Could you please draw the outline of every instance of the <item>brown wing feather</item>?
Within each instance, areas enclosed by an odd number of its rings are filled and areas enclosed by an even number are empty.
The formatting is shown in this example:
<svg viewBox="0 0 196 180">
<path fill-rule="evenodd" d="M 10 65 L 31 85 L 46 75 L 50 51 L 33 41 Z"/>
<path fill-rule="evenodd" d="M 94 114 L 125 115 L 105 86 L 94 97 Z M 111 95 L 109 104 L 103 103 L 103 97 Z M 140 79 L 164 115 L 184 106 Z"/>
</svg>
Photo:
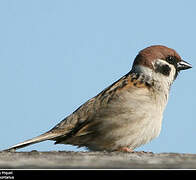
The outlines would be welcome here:
<svg viewBox="0 0 196 180">
<path fill-rule="evenodd" d="M 96 96 L 88 101 L 84 104 L 78 108 L 78 109 L 52 129 L 51 131 L 55 131 L 59 132 L 60 131 L 64 132 L 62 136 L 57 138 L 56 139 L 56 143 L 54 144 L 65 142 L 71 138 L 82 136 L 86 135 L 90 133 L 93 133 L 91 127 L 94 126 L 96 127 L 96 121 L 92 121 L 94 118 L 101 115 L 103 111 L 107 112 L 107 108 L 110 103 L 115 102 L 115 100 L 118 100 L 118 96 L 120 96 L 120 92 L 123 92 L 120 90 L 125 90 L 129 88 L 150 88 L 152 83 L 149 78 L 149 80 L 144 76 L 133 73 L 128 73 L 120 79 L 104 90 Z"/>
</svg>

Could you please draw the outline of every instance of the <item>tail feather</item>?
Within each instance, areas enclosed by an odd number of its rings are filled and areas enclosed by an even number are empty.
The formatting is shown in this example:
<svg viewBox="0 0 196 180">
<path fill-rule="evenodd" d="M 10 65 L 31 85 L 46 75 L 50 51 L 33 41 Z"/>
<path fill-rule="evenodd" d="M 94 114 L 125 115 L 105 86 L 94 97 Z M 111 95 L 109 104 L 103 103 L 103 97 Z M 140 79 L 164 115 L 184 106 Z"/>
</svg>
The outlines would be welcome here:
<svg viewBox="0 0 196 180">
<path fill-rule="evenodd" d="M 33 144 L 43 141 L 47 140 L 51 140 L 57 137 L 59 137 L 59 134 L 51 133 L 52 132 L 47 132 L 43 134 L 34 138 L 27 140 L 21 143 L 15 145 L 7 149 L 3 150 L 4 151 L 10 151 L 22 148 L 27 146 Z"/>
</svg>

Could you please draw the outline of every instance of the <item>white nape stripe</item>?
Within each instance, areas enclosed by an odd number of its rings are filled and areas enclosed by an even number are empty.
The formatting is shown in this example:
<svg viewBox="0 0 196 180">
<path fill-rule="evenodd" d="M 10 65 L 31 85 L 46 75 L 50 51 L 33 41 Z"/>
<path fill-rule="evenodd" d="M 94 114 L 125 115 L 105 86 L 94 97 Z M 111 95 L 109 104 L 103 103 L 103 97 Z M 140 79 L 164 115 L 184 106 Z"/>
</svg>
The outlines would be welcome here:
<svg viewBox="0 0 196 180">
<path fill-rule="evenodd" d="M 159 64 L 159 65 L 163 64 L 163 65 L 167 64 L 171 69 L 171 71 L 169 75 L 170 76 L 166 76 L 160 73 L 155 72 L 155 70 L 145 66 L 141 65 L 137 65 L 133 67 L 132 71 L 138 73 L 142 73 L 150 77 L 156 82 L 157 82 L 157 85 L 162 88 L 166 90 L 166 89 L 169 90 L 171 85 L 173 82 L 175 77 L 176 71 L 175 67 L 164 60 L 160 59 L 158 59 L 153 62 L 152 63 L 153 67 L 157 66 L 154 64 Z"/>
</svg>

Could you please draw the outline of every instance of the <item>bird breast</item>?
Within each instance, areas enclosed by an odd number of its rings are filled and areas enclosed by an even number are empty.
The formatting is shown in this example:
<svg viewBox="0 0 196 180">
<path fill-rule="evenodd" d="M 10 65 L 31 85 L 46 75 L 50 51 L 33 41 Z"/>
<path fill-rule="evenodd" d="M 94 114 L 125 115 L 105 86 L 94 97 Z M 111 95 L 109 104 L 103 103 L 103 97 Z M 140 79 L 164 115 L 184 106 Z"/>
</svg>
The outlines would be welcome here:
<svg viewBox="0 0 196 180">
<path fill-rule="evenodd" d="M 160 103 L 160 99 L 159 95 L 152 95 L 148 88 L 141 88 L 135 91 L 131 88 L 121 92 L 116 100 L 109 104 L 107 108 L 105 108 L 102 112 L 98 113 L 93 122 L 99 122 L 96 128 L 97 134 L 101 134 L 96 136 L 97 138 L 102 139 L 101 143 L 95 140 L 92 143 L 93 150 L 101 150 L 96 148 L 96 144 L 100 149 L 103 144 L 103 149 L 115 150 L 121 147 L 129 147 L 133 149 L 139 146 L 148 142 L 159 135 L 161 128 L 163 109 L 163 102 Z"/>
</svg>

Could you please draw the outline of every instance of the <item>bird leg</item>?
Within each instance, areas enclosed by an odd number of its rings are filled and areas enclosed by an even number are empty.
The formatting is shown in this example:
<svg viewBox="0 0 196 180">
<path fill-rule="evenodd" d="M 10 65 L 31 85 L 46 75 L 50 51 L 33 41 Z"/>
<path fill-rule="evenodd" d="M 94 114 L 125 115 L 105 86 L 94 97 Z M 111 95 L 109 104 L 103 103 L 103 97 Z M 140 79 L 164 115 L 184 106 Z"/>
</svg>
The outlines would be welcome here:
<svg viewBox="0 0 196 180">
<path fill-rule="evenodd" d="M 123 152 L 133 153 L 135 151 L 133 149 L 126 147 L 122 147 L 117 150 Z"/>
</svg>

